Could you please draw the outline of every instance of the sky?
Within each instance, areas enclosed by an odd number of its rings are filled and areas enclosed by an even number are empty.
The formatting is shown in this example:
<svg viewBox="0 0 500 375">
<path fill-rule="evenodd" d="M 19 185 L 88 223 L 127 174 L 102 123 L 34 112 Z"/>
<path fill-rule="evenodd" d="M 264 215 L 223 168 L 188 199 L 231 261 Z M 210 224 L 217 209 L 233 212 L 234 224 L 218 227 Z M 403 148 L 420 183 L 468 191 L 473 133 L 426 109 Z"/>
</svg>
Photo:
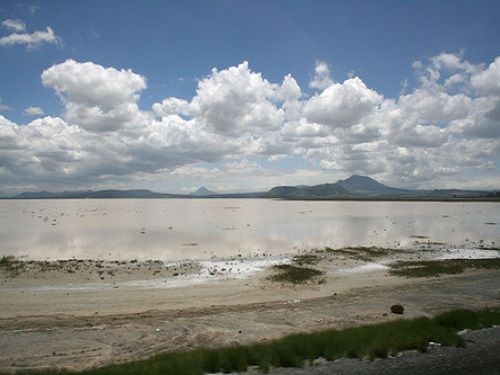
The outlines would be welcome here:
<svg viewBox="0 0 500 375">
<path fill-rule="evenodd" d="M 0 1 L 0 196 L 9 196 L 24 191 L 146 188 L 162 192 L 190 192 L 202 185 L 220 192 L 261 191 L 280 185 L 311 185 L 344 179 L 353 174 L 367 175 L 394 187 L 500 189 L 500 1 L 491 1 L 169 1 Z"/>
</svg>

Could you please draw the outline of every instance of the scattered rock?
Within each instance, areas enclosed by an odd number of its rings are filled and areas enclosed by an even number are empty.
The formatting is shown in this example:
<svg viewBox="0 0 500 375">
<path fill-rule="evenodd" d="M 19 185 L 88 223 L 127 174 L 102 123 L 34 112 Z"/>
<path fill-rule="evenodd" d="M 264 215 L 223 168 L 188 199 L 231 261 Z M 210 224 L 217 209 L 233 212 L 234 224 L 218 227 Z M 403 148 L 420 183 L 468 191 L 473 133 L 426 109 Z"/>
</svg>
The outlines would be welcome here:
<svg viewBox="0 0 500 375">
<path fill-rule="evenodd" d="M 431 341 L 430 343 L 429 341 L 429 347 L 441 347 L 441 343 Z"/>
<path fill-rule="evenodd" d="M 396 304 L 391 306 L 391 312 L 395 314 L 403 314 L 404 312 L 404 307 L 400 304 Z"/>
</svg>

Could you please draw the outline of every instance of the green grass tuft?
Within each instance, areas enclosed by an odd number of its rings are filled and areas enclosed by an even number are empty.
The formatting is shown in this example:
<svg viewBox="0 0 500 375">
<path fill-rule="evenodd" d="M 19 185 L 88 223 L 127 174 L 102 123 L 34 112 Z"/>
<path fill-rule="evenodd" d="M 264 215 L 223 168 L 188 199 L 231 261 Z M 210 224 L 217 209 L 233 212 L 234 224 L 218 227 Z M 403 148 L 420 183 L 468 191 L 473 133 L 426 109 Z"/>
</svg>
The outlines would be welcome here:
<svg viewBox="0 0 500 375">
<path fill-rule="evenodd" d="M 296 284 L 303 284 L 316 281 L 319 282 L 319 277 L 323 275 L 325 272 L 311 268 L 298 266 L 291 264 L 274 265 L 272 268 L 278 272 L 277 274 L 270 277 L 270 280 L 278 282 Z"/>
<path fill-rule="evenodd" d="M 293 258 L 293 263 L 300 266 L 307 265 L 315 265 L 319 263 L 323 258 L 318 255 L 309 253 L 305 254 L 302 254 L 298 255 Z"/>
<path fill-rule="evenodd" d="M 8 256 L 2 256 L 0 259 L 0 270 L 7 273 L 8 276 L 13 277 L 19 274 L 19 273 L 24 267 L 25 263 L 22 261 L 11 255 L 6 255 Z"/>
<path fill-rule="evenodd" d="M 438 277 L 445 274 L 458 274 L 462 273 L 467 269 L 496 269 L 500 268 L 500 258 L 494 258 L 492 259 L 450 259 L 442 260 L 420 261 L 401 261 L 391 264 L 390 274 L 397 276 L 416 277 Z"/>
<path fill-rule="evenodd" d="M 390 249 L 378 247 L 367 247 L 360 246 L 356 247 L 349 247 L 337 249 L 333 249 L 328 247 L 320 251 L 335 255 L 337 254 L 346 256 L 353 259 L 365 261 L 371 261 L 378 258 L 386 256 L 391 252 L 397 252 L 398 250 L 394 249 Z"/>
</svg>

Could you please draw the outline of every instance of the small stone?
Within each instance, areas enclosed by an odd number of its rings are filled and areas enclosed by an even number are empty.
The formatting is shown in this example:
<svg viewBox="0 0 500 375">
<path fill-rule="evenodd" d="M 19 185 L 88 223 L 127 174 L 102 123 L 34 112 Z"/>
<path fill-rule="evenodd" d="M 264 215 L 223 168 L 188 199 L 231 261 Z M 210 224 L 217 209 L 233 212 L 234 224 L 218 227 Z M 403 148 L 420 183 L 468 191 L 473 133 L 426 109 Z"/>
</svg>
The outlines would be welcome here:
<svg viewBox="0 0 500 375">
<path fill-rule="evenodd" d="M 404 307 L 400 304 L 394 304 L 396 305 L 392 305 L 391 308 L 390 307 L 392 313 L 397 314 L 403 314 L 404 312 Z"/>
</svg>

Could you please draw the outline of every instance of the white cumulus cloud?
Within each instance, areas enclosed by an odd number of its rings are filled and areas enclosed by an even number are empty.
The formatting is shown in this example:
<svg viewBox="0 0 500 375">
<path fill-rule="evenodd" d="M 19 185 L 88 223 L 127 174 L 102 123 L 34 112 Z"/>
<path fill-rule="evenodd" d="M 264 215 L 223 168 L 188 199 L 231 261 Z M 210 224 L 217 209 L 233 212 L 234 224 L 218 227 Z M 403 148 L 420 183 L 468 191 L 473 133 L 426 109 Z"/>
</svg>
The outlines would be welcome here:
<svg viewBox="0 0 500 375">
<path fill-rule="evenodd" d="M 26 45 L 28 50 L 34 49 L 38 47 L 44 43 L 54 44 L 58 44 L 61 42 L 61 38 L 57 36 L 51 27 L 47 27 L 44 31 L 36 31 L 32 33 L 22 32 L 24 30 L 18 30 L 21 32 L 15 32 L 9 35 L 0 38 L 0 46 L 10 46 L 18 44 L 21 45 Z"/>
<path fill-rule="evenodd" d="M 136 102 L 139 98 L 139 92 L 146 88 L 146 78 L 129 70 L 109 68 L 90 62 L 80 63 L 73 60 L 68 60 L 60 64 L 55 65 L 44 71 L 41 76 L 43 84 L 47 87 L 53 88 L 60 96 L 65 106 L 64 118 L 70 122 L 90 131 L 98 132 L 115 130 L 133 121 L 139 121 L 140 113 Z"/>
<path fill-rule="evenodd" d="M 0 97 L 0 112 L 2 112 L 7 111 L 11 109 L 10 106 L 2 102 L 2 100 Z"/>
<path fill-rule="evenodd" d="M 40 116 L 44 115 L 44 112 L 42 108 L 33 106 L 30 106 L 25 109 L 23 113 L 28 116 Z"/>
<path fill-rule="evenodd" d="M 480 95 L 500 95 L 500 57 L 497 57 L 494 62 L 489 65 L 487 69 L 483 70 L 472 76 L 471 81 L 472 86 L 475 88 Z"/>
<path fill-rule="evenodd" d="M 167 116 L 171 115 L 176 114 L 188 115 L 190 113 L 189 108 L 189 102 L 185 100 L 173 97 L 164 99 L 161 103 L 154 103 L 152 108 L 155 113 L 159 116 Z"/>
<path fill-rule="evenodd" d="M 191 100 L 190 109 L 191 114 L 197 118 L 200 124 L 217 133 L 235 136 L 247 131 L 269 131 L 278 127 L 283 123 L 284 113 L 282 109 L 276 107 L 274 102 L 277 98 L 277 92 L 278 86 L 270 83 L 262 77 L 260 73 L 250 71 L 247 61 L 239 65 L 220 71 L 214 68 L 209 76 L 199 82 L 195 97 Z"/>
<path fill-rule="evenodd" d="M 17 124 L 0 115 L 0 180 L 3 186 L 34 186 L 40 189 L 64 189 L 135 184 L 166 184 L 162 190 L 169 190 L 168 182 L 175 181 L 176 186 L 191 186 L 201 177 L 208 179 L 211 186 L 220 190 L 249 190 L 252 186 L 261 189 L 281 184 L 306 184 L 330 181 L 353 174 L 366 174 L 398 186 L 453 186 L 453 180 L 465 184 L 470 180 L 476 185 L 499 180 L 497 166 L 500 155 L 500 93 L 497 83 L 499 57 L 489 65 L 469 63 L 461 54 L 442 54 L 415 64 L 418 84 L 396 98 L 386 98 L 374 89 L 368 88 L 360 77 L 353 77 L 342 82 L 332 82 L 311 96 L 304 92 L 292 75 L 285 75 L 280 83 L 269 82 L 261 73 L 252 71 L 247 62 L 221 69 L 214 69 L 198 83 L 196 92 L 189 98 L 169 97 L 157 100 L 148 111 L 139 107 L 139 96 L 147 87 L 146 77 L 131 70 L 106 67 L 93 62 L 66 61 L 49 67 L 41 75 L 43 85 L 54 90 L 65 106 L 60 116 L 45 116 L 39 107 L 26 108 L 26 113 L 37 118 L 25 124 Z M 317 66 L 316 75 L 326 70 Z"/>
<path fill-rule="evenodd" d="M 22 20 L 16 19 L 7 19 L 3 21 L 2 22 L 2 26 L 3 26 L 8 29 L 15 32 L 22 32 L 26 30 L 26 26 L 24 22 Z"/>
<path fill-rule="evenodd" d="M 349 127 L 358 123 L 361 119 L 374 111 L 378 105 L 382 103 L 383 97 L 375 91 L 368 88 L 359 77 L 354 77 L 343 82 L 333 84 L 326 88 L 321 94 L 317 94 L 310 99 L 305 106 L 305 115 L 309 121 L 318 123 L 334 127 Z"/>
<path fill-rule="evenodd" d="M 314 75 L 309 85 L 312 88 L 323 90 L 332 85 L 334 82 L 330 75 L 330 71 L 329 67 L 327 63 L 323 61 L 316 61 L 316 67 L 315 65 Z"/>
</svg>

